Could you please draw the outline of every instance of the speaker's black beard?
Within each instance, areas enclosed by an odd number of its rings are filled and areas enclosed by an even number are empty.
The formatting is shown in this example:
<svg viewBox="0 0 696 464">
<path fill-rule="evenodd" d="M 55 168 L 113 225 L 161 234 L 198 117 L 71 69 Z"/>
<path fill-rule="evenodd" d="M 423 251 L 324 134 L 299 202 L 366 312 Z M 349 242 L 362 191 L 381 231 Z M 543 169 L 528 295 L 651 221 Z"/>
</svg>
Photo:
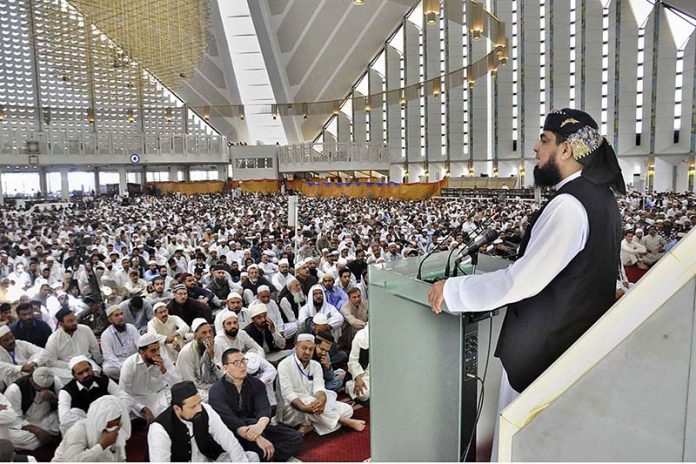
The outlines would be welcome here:
<svg viewBox="0 0 696 464">
<path fill-rule="evenodd" d="M 554 158 L 550 158 L 546 165 L 542 167 L 536 166 L 534 169 L 534 178 L 536 186 L 545 187 L 551 187 L 556 185 L 562 180 L 560 172 Z"/>
</svg>

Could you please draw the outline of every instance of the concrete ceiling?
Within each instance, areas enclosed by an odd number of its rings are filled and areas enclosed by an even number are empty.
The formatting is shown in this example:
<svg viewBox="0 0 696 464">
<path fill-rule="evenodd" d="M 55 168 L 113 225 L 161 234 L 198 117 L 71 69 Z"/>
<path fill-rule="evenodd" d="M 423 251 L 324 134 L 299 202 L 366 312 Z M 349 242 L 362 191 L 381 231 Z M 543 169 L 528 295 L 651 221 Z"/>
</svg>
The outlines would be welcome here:
<svg viewBox="0 0 696 464">
<path fill-rule="evenodd" d="M 696 1 L 692 0 L 667 0 L 663 2 L 663 3 L 676 9 L 679 10 L 692 18 L 696 19 Z"/>
<path fill-rule="evenodd" d="M 310 102 L 343 98 L 384 44 L 388 37 L 398 26 L 407 12 L 416 5 L 418 0 L 366 0 L 363 6 L 354 5 L 352 0 L 260 0 L 248 1 L 277 102 Z M 304 120 L 300 117 L 284 117 L 283 122 L 289 143 L 296 143 L 313 139 L 327 120 L 327 115 L 312 117 Z"/>
</svg>

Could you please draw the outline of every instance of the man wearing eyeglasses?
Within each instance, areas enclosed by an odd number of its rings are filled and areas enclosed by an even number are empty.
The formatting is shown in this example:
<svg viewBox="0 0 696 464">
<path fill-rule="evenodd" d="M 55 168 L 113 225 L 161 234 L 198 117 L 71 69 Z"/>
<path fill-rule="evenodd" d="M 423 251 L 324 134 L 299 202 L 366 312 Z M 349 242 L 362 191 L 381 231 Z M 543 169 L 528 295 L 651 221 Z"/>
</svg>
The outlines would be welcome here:
<svg viewBox="0 0 696 464">
<path fill-rule="evenodd" d="M 271 408 L 267 397 L 265 384 L 260 380 L 248 375 L 247 368 L 247 359 L 243 353 L 235 348 L 229 348 L 221 356 L 225 376 L 214 384 L 209 391 L 209 403 L 220 416 L 225 425 L 234 432 L 245 451 L 253 451 L 266 461 L 286 461 L 298 452 L 303 439 L 301 433 L 287 426 L 270 424 Z"/>
</svg>

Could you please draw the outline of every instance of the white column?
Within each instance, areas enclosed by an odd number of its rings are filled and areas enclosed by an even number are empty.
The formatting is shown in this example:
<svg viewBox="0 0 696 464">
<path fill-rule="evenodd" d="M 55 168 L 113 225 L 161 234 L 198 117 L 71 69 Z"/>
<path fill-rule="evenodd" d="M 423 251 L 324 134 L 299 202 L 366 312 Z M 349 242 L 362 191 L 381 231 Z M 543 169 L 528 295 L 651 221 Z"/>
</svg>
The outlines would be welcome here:
<svg viewBox="0 0 696 464">
<path fill-rule="evenodd" d="M 43 168 L 39 168 L 38 172 L 39 176 L 39 182 L 40 192 L 43 197 L 46 197 L 48 189 L 47 186 L 47 175 L 46 168 L 41 167 Z"/>
<path fill-rule="evenodd" d="M 70 197 L 69 193 L 68 173 L 68 169 L 62 168 L 64 169 L 60 169 L 61 183 L 61 197 L 63 201 L 69 201 Z"/>
<path fill-rule="evenodd" d="M 227 163 L 222 165 L 217 165 L 218 176 L 218 180 L 225 181 L 227 180 L 228 174 L 228 167 Z"/>
<path fill-rule="evenodd" d="M 5 199 L 2 182 L 2 175 L 0 172 L 0 205 L 4 205 L 5 203 Z"/>
<path fill-rule="evenodd" d="M 127 195 L 128 190 L 127 189 L 127 175 L 126 168 L 124 167 L 119 167 L 118 171 L 119 173 L 119 195 Z"/>
<path fill-rule="evenodd" d="M 94 178 L 95 188 L 94 186 L 95 195 L 99 195 L 100 191 L 100 171 L 98 167 L 95 167 L 94 172 Z"/>
</svg>

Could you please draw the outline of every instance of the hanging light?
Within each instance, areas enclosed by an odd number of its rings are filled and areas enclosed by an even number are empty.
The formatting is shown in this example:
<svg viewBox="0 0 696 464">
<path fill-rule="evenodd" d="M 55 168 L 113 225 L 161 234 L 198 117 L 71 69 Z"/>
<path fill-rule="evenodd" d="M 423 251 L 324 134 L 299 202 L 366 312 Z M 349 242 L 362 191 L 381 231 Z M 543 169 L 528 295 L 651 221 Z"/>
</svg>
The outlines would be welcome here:
<svg viewBox="0 0 696 464">
<path fill-rule="evenodd" d="M 134 117 L 134 113 L 132 109 L 129 109 L 127 112 L 127 122 L 130 124 L 134 123 L 135 119 Z"/>
<path fill-rule="evenodd" d="M 205 106 L 203 110 L 203 116 L 205 121 L 209 121 L 210 117 L 210 106 Z"/>
<path fill-rule="evenodd" d="M 437 24 L 440 14 L 440 0 L 424 0 L 423 5 L 423 9 L 426 19 L 427 24 L 432 25 Z"/>
<path fill-rule="evenodd" d="M 400 99 L 400 105 L 403 109 L 406 106 L 407 102 L 405 96 L 405 95 L 402 91 Z"/>
<path fill-rule="evenodd" d="M 364 0 L 353 0 L 353 4 L 357 6 L 361 6 L 365 4 Z"/>
<path fill-rule="evenodd" d="M 240 119 L 243 120 L 245 120 L 245 110 L 243 105 L 240 105 L 239 108 Z"/>
<path fill-rule="evenodd" d="M 439 79 L 434 81 L 433 82 L 433 96 L 438 99 L 441 93 L 441 84 Z"/>
<path fill-rule="evenodd" d="M 332 111 L 333 115 L 338 116 L 340 112 L 339 103 L 338 101 L 334 101 Z"/>
<path fill-rule="evenodd" d="M 172 122 L 173 118 L 173 114 L 172 109 L 171 107 L 167 107 L 165 111 L 167 122 Z"/>
<path fill-rule="evenodd" d="M 305 121 L 308 117 L 308 105 L 307 103 L 303 103 L 302 105 L 302 109 L 303 119 L 305 119 Z"/>
<path fill-rule="evenodd" d="M 277 106 L 276 104 L 272 104 L 271 107 L 271 112 L 273 120 L 276 120 L 277 118 Z"/>
<path fill-rule="evenodd" d="M 5 110 L 4 105 L 0 105 L 0 121 L 4 121 L 5 117 Z"/>
<path fill-rule="evenodd" d="M 365 100 L 365 110 L 366 112 L 370 112 L 372 108 L 371 107 L 370 100 L 369 102 L 369 97 L 366 97 Z"/>
<path fill-rule="evenodd" d="M 95 121 L 95 112 L 93 108 L 89 108 L 87 111 L 87 120 L 89 124 L 93 124 Z"/>
</svg>

